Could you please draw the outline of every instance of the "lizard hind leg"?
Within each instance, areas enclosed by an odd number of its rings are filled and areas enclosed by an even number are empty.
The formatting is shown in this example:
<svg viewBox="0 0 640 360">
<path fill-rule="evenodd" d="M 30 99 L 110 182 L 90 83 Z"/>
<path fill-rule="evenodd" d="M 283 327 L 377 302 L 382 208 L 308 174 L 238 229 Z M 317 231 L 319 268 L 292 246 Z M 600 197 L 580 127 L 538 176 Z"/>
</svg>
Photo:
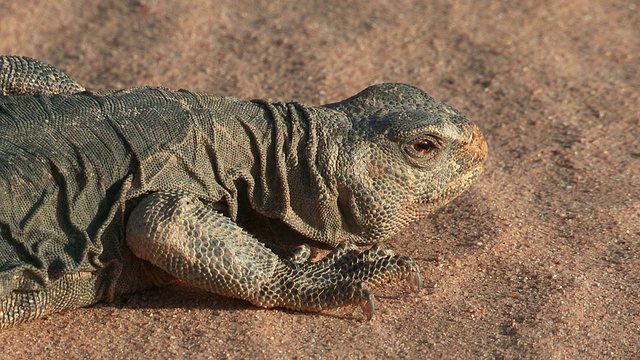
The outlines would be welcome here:
<svg viewBox="0 0 640 360">
<path fill-rule="evenodd" d="M 325 258 L 316 262 L 300 261 L 306 257 L 282 259 L 230 219 L 202 203 L 195 197 L 179 192 L 156 192 L 143 199 L 131 213 L 127 226 L 127 245 L 137 257 L 144 259 L 174 276 L 192 285 L 214 293 L 244 299 L 260 307 L 283 307 L 296 310 L 315 311 L 345 305 L 361 305 L 369 318 L 373 315 L 373 299 L 369 286 L 400 279 L 419 280 L 418 267 L 411 259 L 399 256 L 385 246 L 376 246 L 361 252 L 348 242 L 339 246 Z"/>
</svg>

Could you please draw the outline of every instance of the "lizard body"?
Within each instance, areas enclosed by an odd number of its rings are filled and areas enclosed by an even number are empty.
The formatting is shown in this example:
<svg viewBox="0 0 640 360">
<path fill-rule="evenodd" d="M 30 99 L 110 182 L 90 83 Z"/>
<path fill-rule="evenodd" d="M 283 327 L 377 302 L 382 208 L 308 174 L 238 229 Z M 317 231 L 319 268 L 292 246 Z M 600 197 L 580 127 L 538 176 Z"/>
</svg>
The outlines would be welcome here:
<svg viewBox="0 0 640 360">
<path fill-rule="evenodd" d="M 369 317 L 374 313 L 370 286 L 405 278 L 419 288 L 419 268 L 410 258 L 397 255 L 382 243 L 412 221 L 422 218 L 462 192 L 480 172 L 487 149 L 479 130 L 454 109 L 432 98 L 418 88 L 401 84 L 375 85 L 342 102 L 310 108 L 297 103 L 269 103 L 260 100 L 244 101 L 231 97 L 147 87 L 96 93 L 87 91 L 58 69 L 29 58 L 0 56 L 0 165 L 0 326 L 6 327 L 64 309 L 85 306 L 125 293 L 180 280 L 212 292 L 248 300 L 257 306 L 315 310 L 360 303 Z M 310 241 L 336 248 L 318 262 L 308 262 L 308 247 L 289 257 L 280 257 L 250 232 L 254 219 L 267 220 Z M 363 252 L 353 244 L 376 244 Z M 267 239 L 277 245 L 280 239 Z"/>
</svg>

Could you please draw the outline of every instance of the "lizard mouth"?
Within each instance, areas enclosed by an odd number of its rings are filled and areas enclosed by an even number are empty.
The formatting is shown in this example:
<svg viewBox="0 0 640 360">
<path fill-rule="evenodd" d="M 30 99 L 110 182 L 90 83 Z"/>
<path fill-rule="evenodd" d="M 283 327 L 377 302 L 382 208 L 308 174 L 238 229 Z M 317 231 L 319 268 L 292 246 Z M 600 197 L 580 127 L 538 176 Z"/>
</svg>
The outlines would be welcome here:
<svg viewBox="0 0 640 360">
<path fill-rule="evenodd" d="M 413 202 L 402 209 L 402 213 L 407 214 L 413 214 L 407 221 L 415 221 L 425 217 L 451 201 L 467 189 L 483 171 L 483 166 L 479 164 L 442 189 L 436 198 L 429 201 L 424 200 Z"/>
</svg>

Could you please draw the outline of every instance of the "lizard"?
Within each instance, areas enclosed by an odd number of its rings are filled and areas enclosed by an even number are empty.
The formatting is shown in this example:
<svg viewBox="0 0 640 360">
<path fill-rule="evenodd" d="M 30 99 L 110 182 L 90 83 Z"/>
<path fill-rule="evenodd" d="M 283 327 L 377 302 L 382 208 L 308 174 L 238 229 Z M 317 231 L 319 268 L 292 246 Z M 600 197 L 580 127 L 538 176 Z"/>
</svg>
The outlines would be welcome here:
<svg viewBox="0 0 640 360">
<path fill-rule="evenodd" d="M 245 300 L 259 307 L 313 311 L 358 304 L 368 319 L 375 313 L 373 287 L 405 279 L 415 292 L 421 288 L 419 265 L 409 257 L 398 254 L 385 243 L 410 223 L 422 219 L 467 189 L 482 171 L 488 148 L 480 130 L 458 111 L 411 85 L 392 83 L 376 84 L 345 100 L 320 106 L 250 100 L 158 87 L 141 87 L 99 92 L 88 91 L 64 72 L 37 60 L 18 56 L 0 56 L 0 327 L 5 328 L 63 310 L 87 306 L 124 294 L 179 281 L 214 293 Z M 311 246 L 325 246 L 330 252 L 320 260 L 311 260 Z M 254 224 L 267 224 L 273 232 L 267 239 Z M 289 239 L 301 239 L 300 246 L 278 250 Z"/>
</svg>

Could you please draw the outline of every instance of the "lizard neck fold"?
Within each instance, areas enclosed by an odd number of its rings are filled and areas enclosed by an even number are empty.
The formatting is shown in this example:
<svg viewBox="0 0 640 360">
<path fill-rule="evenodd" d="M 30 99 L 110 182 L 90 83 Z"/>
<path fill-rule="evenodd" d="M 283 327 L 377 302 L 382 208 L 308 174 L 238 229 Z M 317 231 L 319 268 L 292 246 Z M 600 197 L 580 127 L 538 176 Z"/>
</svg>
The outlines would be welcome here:
<svg viewBox="0 0 640 360">
<path fill-rule="evenodd" d="M 272 159 L 264 158 L 258 161 L 268 162 L 260 167 L 266 171 L 261 175 L 266 184 L 270 184 L 269 189 L 265 189 L 267 193 L 279 192 L 282 202 L 270 204 L 281 208 L 265 206 L 258 201 L 264 198 L 264 190 L 258 198 L 254 195 L 253 207 L 265 216 L 279 218 L 288 226 L 305 236 L 319 242 L 333 245 L 351 238 L 337 205 L 338 199 L 338 192 L 335 179 L 335 167 L 342 137 L 338 136 L 349 123 L 334 116 L 335 112 L 315 107 L 306 107 L 298 103 L 278 103 L 272 104 L 261 101 L 256 101 L 269 112 L 272 123 L 271 133 Z"/>
</svg>

